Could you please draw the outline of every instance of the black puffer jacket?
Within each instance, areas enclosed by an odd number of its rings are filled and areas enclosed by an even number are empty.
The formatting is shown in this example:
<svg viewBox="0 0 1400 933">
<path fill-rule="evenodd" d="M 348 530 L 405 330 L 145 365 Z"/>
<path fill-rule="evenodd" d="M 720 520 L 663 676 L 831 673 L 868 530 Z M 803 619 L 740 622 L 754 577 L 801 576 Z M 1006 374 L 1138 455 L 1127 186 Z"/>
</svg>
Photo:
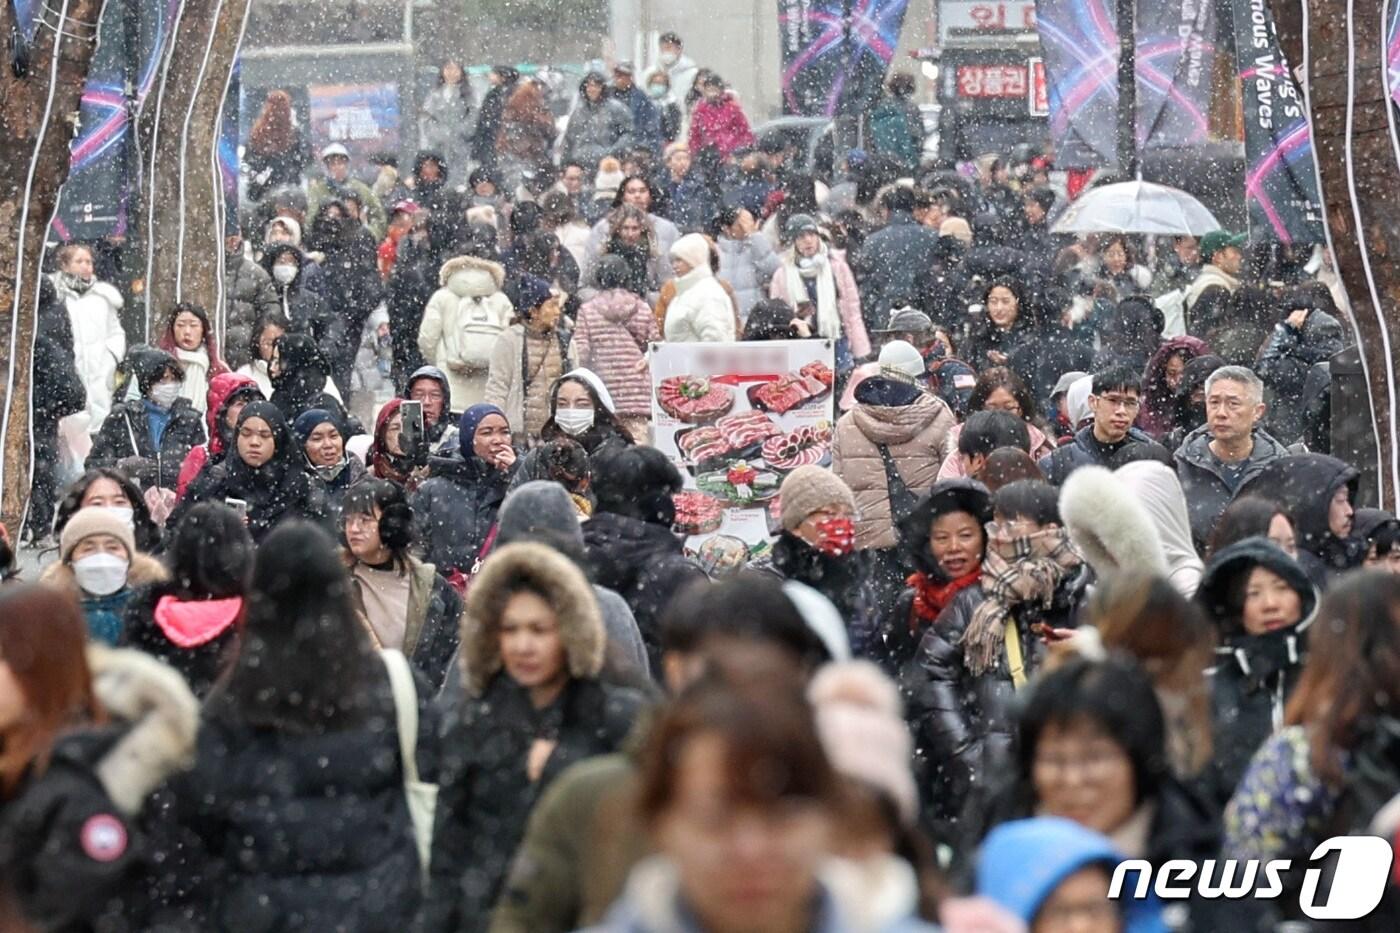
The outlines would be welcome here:
<svg viewBox="0 0 1400 933">
<path fill-rule="evenodd" d="M 263 258 L 263 269 L 271 276 L 277 257 L 294 251 L 298 265 L 298 275 L 286 286 L 272 280 L 279 311 L 290 322 L 292 331 L 310 333 L 328 360 L 337 359 L 346 343 L 346 328 L 344 320 L 339 314 L 333 313 L 327 299 L 309 287 L 310 270 L 320 271 L 314 261 L 298 249 L 284 245 L 280 245 L 267 251 Z"/>
<path fill-rule="evenodd" d="M 280 313 L 282 309 L 277 292 L 267 271 L 241 253 L 225 257 L 226 270 L 224 290 L 226 331 L 220 347 L 230 368 L 236 369 L 253 362 L 252 332 L 257 320 L 265 315 Z"/>
<path fill-rule="evenodd" d="M 1221 806 L 1228 801 L 1257 748 L 1281 725 L 1285 705 L 1300 676 L 1306 659 L 1307 633 L 1317 608 L 1318 594 L 1301 566 L 1266 538 L 1246 538 L 1217 553 L 1208 565 L 1195 598 L 1216 625 L 1220 635 L 1216 666 L 1210 671 L 1212 696 L 1215 754 L 1202 780 Z M 1249 636 L 1243 629 L 1241 619 L 1244 587 L 1248 576 L 1257 567 L 1262 567 L 1282 578 L 1298 595 L 1302 605 L 1301 622 L 1287 630 Z"/>
<path fill-rule="evenodd" d="M 1314 584 L 1324 587 L 1335 575 L 1360 565 L 1366 554 L 1365 544 L 1354 537 L 1339 538 L 1330 530 L 1328 518 L 1330 501 L 1340 488 L 1347 487 L 1351 501 L 1355 503 L 1360 471 L 1343 461 L 1327 455 L 1310 453 L 1283 456 L 1268 464 L 1241 486 L 1239 495 L 1257 495 L 1277 502 L 1285 508 L 1294 523 L 1300 562 Z"/>
<path fill-rule="evenodd" d="M 443 732 L 444 760 L 432 861 L 432 892 L 422 928 L 430 933 L 485 930 L 509 866 L 536 800 L 568 766 L 590 757 L 615 751 L 622 745 L 643 703 L 639 693 L 588 679 L 571 679 L 559 701 L 544 710 L 535 710 L 526 691 L 504 674 L 496 676 L 482 696 L 472 699 L 461 713 L 447 712 Z M 557 743 L 537 781 L 530 781 L 525 768 L 533 740 L 546 735 Z"/>
<path fill-rule="evenodd" d="M 703 571 L 682 555 L 683 542 L 668 527 L 613 513 L 604 512 L 594 515 L 582 528 L 594 582 L 620 594 L 632 611 L 654 665 L 659 657 L 659 625 L 661 616 L 674 597 L 691 581 L 706 579 Z"/>
<path fill-rule="evenodd" d="M 1255 370 L 1266 386 L 1267 422 L 1270 431 L 1286 443 L 1293 443 L 1302 437 L 1307 427 L 1308 397 L 1307 385 L 1310 372 L 1316 364 L 1324 362 L 1346 345 L 1341 322 L 1325 311 L 1314 309 L 1308 315 L 1301 330 L 1296 330 L 1286 322 L 1277 323 L 1260 351 Z"/>
<path fill-rule="evenodd" d="M 404 792 L 399 743 L 386 674 L 381 690 L 382 725 L 311 735 L 252 728 L 223 716 L 204 716 L 194 768 L 174 778 L 160 799 L 168 809 L 172 883 L 182 892 L 182 911 L 203 929 L 252 931 L 327 930 L 396 933 L 409 927 L 420 903 L 420 867 Z M 435 777 L 436 718 L 420 683 L 418 760 L 425 781 Z"/>
<path fill-rule="evenodd" d="M 1038 464 L 1050 484 L 1060 487 L 1074 470 L 1084 466 L 1095 465 L 1105 466 L 1112 455 L 1131 443 L 1151 443 L 1151 438 L 1137 428 L 1130 428 L 1124 439 L 1116 444 L 1105 444 L 1097 439 L 1092 424 L 1078 430 L 1072 441 L 1041 458 Z"/>
<path fill-rule="evenodd" d="M 938 232 L 916 222 L 910 213 L 903 211 L 893 211 L 885 227 L 871 234 L 853 265 L 853 271 L 860 286 L 862 315 L 868 329 L 878 330 L 885 327 L 891 309 L 906 301 L 913 301 L 918 293 L 918 277 L 920 272 L 931 267 L 940 255 Z"/>
<path fill-rule="evenodd" d="M 159 447 L 152 442 L 144 400 L 137 399 L 121 403 L 112 409 L 95 439 L 87 461 L 89 468 L 119 466 L 143 489 L 158 487 L 175 489 L 181 467 L 191 448 L 207 441 L 204 417 L 192 407 L 187 399 L 179 398 L 169 409 L 170 418 L 162 434 Z"/>
<path fill-rule="evenodd" d="M 783 579 L 800 582 L 816 590 L 833 603 L 845 623 L 853 654 L 860 656 L 866 655 L 874 636 L 878 612 L 877 595 L 871 582 L 867 552 L 858 551 L 838 558 L 825 554 L 788 532 L 783 532 L 773 546 L 768 560 L 754 567 Z"/>
<path fill-rule="evenodd" d="M 411 501 L 416 527 L 415 539 L 423 549 L 425 562 L 435 564 L 439 573 L 446 575 L 456 570 L 469 574 L 488 537 L 506 493 L 512 474 L 491 468 L 474 455 L 469 459 L 433 457 L 430 461 L 431 476 L 413 494 Z"/>
<path fill-rule="evenodd" d="M 950 819 L 959 814 L 969 794 L 985 786 L 990 778 L 1013 761 L 1016 690 L 1004 649 L 993 670 L 974 676 L 966 667 L 962 639 L 985 595 L 980 583 L 961 592 L 924 635 L 913 663 L 907 664 L 899 680 L 907 703 L 906 715 L 915 733 L 917 753 L 916 767 L 923 772 L 921 786 L 933 788 L 928 795 L 934 819 Z M 1073 628 L 1089 573 L 1083 568 L 1060 582 L 1049 609 L 1022 605 L 1013 612 L 1027 676 L 1032 676 L 1044 660 L 1046 649 L 1041 636 L 1031 628 L 1039 623 L 1057 628 Z"/>
</svg>

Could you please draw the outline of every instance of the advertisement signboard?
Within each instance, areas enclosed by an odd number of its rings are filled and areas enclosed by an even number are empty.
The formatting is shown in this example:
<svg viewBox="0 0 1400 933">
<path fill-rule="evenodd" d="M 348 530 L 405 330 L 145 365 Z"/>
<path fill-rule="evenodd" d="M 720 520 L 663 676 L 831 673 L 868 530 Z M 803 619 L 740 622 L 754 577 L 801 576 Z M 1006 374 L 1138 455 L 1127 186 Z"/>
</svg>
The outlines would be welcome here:
<svg viewBox="0 0 1400 933">
<path fill-rule="evenodd" d="M 828 339 L 728 343 L 653 343 L 650 360 L 653 401 L 654 445 L 671 459 L 684 476 L 686 489 L 677 502 L 677 529 L 688 535 L 687 548 L 696 552 L 710 537 L 729 537 L 753 554 L 763 550 L 772 531 L 768 516 L 775 515 L 778 490 L 785 475 L 804 464 L 830 465 L 834 421 L 833 380 L 834 346 Z"/>
</svg>

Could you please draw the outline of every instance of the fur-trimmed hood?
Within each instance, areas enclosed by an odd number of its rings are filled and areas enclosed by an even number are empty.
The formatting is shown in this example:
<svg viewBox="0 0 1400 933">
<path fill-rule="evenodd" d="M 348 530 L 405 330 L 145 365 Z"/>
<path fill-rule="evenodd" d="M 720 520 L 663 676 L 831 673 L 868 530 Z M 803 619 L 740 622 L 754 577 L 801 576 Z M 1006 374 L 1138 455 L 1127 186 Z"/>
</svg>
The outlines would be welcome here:
<svg viewBox="0 0 1400 933">
<path fill-rule="evenodd" d="M 1151 518 L 1160 538 L 1169 581 L 1188 600 L 1194 595 L 1205 568 L 1193 545 L 1188 506 L 1179 480 L 1174 470 L 1158 461 L 1145 460 L 1125 464 L 1115 472 L 1115 476 L 1135 501 L 1139 502 Z"/>
<path fill-rule="evenodd" d="M 169 570 L 158 560 L 146 554 L 138 552 L 132 555 L 128 572 L 127 585 L 130 589 L 170 580 Z M 39 582 L 64 589 L 81 599 L 83 595 L 76 581 L 71 565 L 61 561 L 47 566 L 40 577 Z"/>
<path fill-rule="evenodd" d="M 126 732 L 108 749 L 96 766 L 96 773 L 112 802 L 127 816 L 138 814 L 146 797 L 172 773 L 193 764 L 200 706 L 183 678 L 173 669 L 141 651 L 90 644 L 86 650 L 96 696 L 110 716 L 130 725 Z"/>
<path fill-rule="evenodd" d="M 466 685 L 471 695 L 480 697 L 491 680 L 502 668 L 498 636 L 499 620 L 486 617 L 490 606 L 498 600 L 502 590 L 523 582 L 543 593 L 556 614 L 569 672 L 573 678 L 595 678 L 602 668 L 606 638 L 602 620 L 592 588 L 578 567 L 561 554 L 546 545 L 524 542 L 503 546 L 490 556 L 473 582 L 468 595 L 463 622 L 461 653 Z"/>
<path fill-rule="evenodd" d="M 1102 582 L 1125 571 L 1145 572 L 1166 577 L 1168 570 L 1161 539 L 1148 511 L 1123 482 L 1103 466 L 1089 465 L 1075 470 L 1065 482 L 1060 493 L 1059 505 L 1061 516 L 1073 542 Z"/>
<path fill-rule="evenodd" d="M 496 290 L 500 290 L 504 286 L 505 276 L 504 267 L 499 263 L 473 256 L 458 256 L 444 262 L 439 271 L 439 283 L 441 287 L 446 287 L 451 277 L 458 272 L 469 271 L 480 271 L 488 273 L 495 282 Z"/>
</svg>

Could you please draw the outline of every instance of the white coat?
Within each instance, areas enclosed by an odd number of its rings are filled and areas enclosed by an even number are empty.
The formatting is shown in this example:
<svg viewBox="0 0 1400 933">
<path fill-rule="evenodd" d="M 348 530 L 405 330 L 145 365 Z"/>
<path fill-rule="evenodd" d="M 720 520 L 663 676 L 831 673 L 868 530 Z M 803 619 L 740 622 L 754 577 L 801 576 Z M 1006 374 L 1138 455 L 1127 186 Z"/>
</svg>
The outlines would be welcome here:
<svg viewBox="0 0 1400 933">
<path fill-rule="evenodd" d="M 440 270 L 440 289 L 434 293 L 425 310 L 418 336 L 418 346 L 425 360 L 440 369 L 447 375 L 451 391 L 450 410 L 461 411 L 481 401 L 485 391 L 491 356 L 498 338 L 510 324 L 514 314 L 513 303 L 501 292 L 505 272 L 499 264 L 474 257 L 465 256 L 447 260 Z"/>
<path fill-rule="evenodd" d="M 733 306 L 728 294 L 713 274 L 707 263 L 696 267 L 676 280 L 676 296 L 667 307 L 664 334 L 667 342 L 733 342 L 737 339 Z"/>
<path fill-rule="evenodd" d="M 71 324 L 76 368 L 87 394 L 88 433 L 96 435 L 112 406 L 113 385 L 116 369 L 126 352 L 126 339 L 118 314 L 123 305 L 123 298 L 114 286 L 97 280 L 81 294 L 66 286 L 58 274 L 51 276 L 58 296 L 65 301 Z"/>
</svg>

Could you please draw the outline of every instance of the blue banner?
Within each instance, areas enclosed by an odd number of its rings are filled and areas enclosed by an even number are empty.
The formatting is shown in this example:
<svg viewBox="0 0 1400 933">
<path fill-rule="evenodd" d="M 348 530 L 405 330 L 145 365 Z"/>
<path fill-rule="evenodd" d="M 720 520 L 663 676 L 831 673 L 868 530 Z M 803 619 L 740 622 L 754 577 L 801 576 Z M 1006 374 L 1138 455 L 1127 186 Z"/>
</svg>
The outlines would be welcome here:
<svg viewBox="0 0 1400 933">
<path fill-rule="evenodd" d="M 1037 0 L 1037 24 L 1045 65 L 1050 113 L 1050 130 L 1055 150 L 1057 167 L 1071 169 L 1116 167 L 1119 44 L 1113 0 Z"/>
<path fill-rule="evenodd" d="M 1137 106 L 1137 137 L 1140 150 L 1181 148 L 1204 143 L 1208 138 L 1208 117 L 1216 52 L 1216 7 L 1213 0 L 1158 0 L 1152 3 L 1138 3 L 1135 26 L 1135 63 Z"/>
<path fill-rule="evenodd" d="M 898 42 L 909 0 L 778 0 L 778 10 L 782 63 L 782 88 L 785 113 L 810 116 L 827 116 L 860 113 L 880 97 L 881 87 Z"/>
</svg>

